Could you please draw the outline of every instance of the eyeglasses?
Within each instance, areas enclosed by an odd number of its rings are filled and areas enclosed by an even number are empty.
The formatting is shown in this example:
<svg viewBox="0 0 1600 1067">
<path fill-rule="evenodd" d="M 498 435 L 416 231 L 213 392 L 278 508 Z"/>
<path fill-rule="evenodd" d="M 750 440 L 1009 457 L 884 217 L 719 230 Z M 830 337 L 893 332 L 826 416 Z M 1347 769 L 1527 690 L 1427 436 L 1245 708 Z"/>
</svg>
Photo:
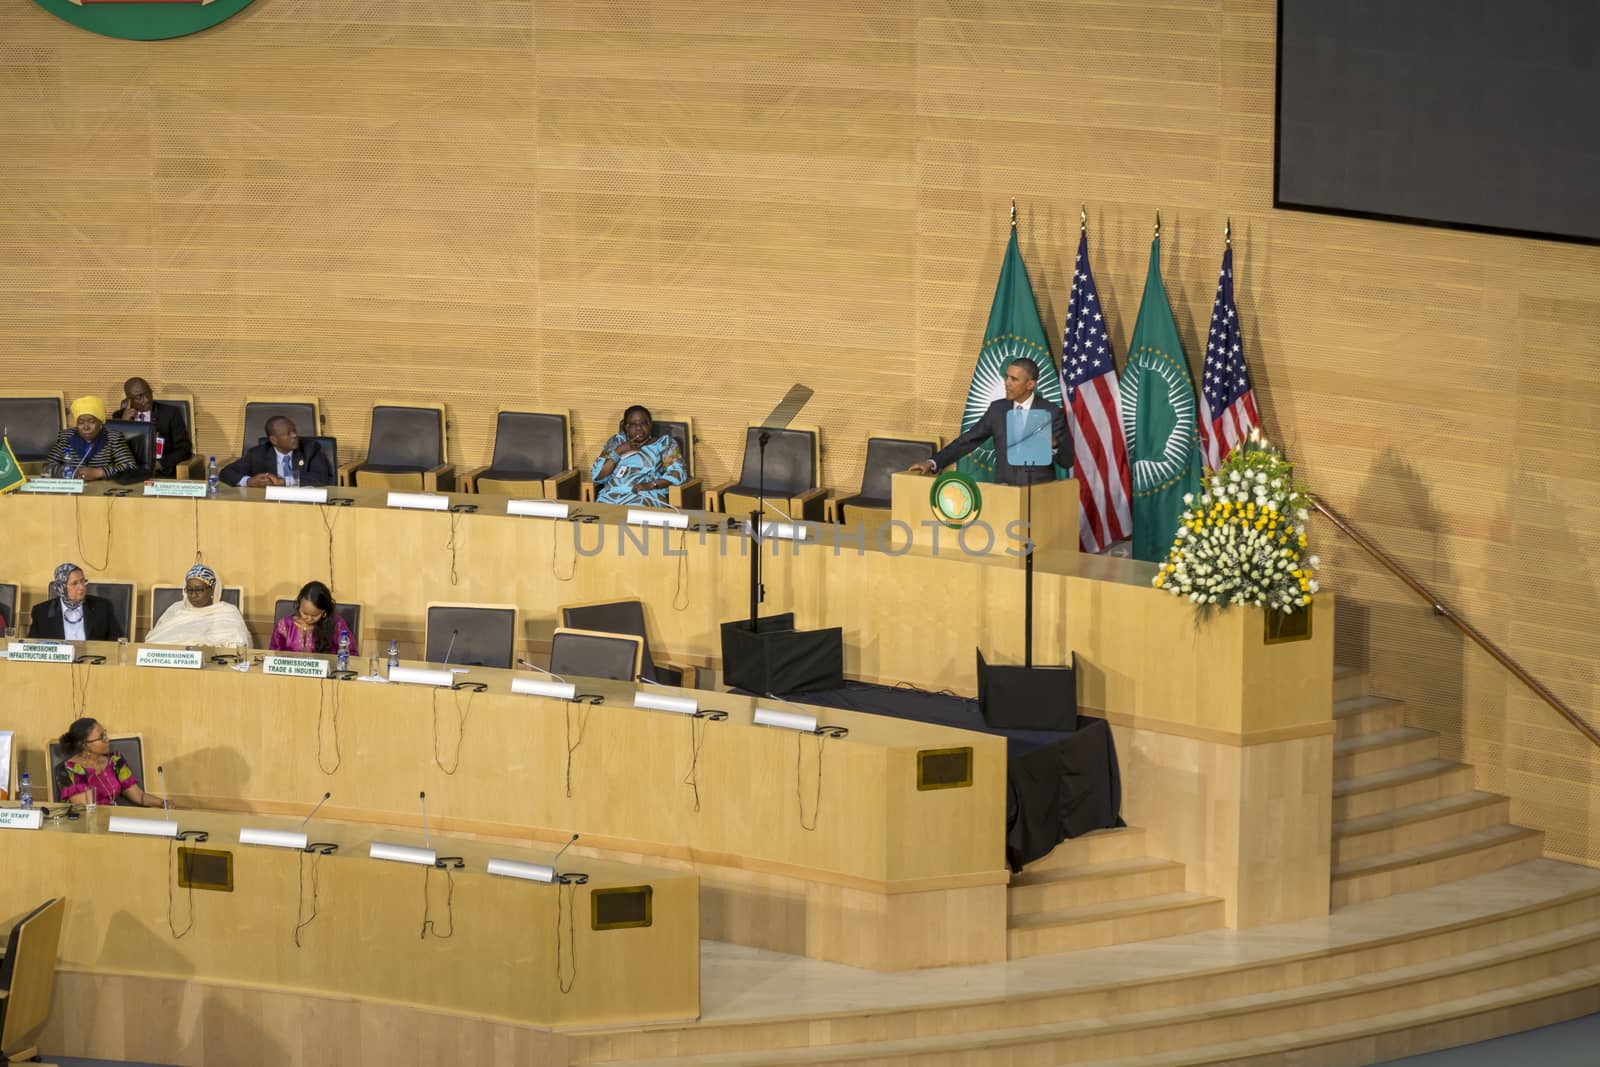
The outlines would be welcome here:
<svg viewBox="0 0 1600 1067">
<path fill-rule="evenodd" d="M 202 584 L 196 585 L 185 585 L 185 592 L 190 594 L 203 593 L 208 591 L 212 588 L 208 585 Z"/>
</svg>

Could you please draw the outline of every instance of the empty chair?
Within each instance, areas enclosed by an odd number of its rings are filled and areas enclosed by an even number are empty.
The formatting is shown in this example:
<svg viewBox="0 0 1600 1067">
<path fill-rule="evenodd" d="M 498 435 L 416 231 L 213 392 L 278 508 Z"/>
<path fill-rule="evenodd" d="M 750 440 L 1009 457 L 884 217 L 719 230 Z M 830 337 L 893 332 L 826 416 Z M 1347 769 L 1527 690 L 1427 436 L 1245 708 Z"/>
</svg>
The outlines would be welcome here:
<svg viewBox="0 0 1600 1067">
<path fill-rule="evenodd" d="M 839 499 L 830 498 L 827 502 L 824 515 L 825 521 L 837 523 L 879 522 L 888 520 L 891 503 L 891 475 L 929 458 L 943 445 L 941 438 L 926 438 L 888 433 L 869 434 L 860 491 L 853 495 Z"/>
<path fill-rule="evenodd" d="M 4 618 L 7 632 L 20 631 L 21 627 L 18 621 L 17 602 L 19 588 L 17 583 L 0 583 L 0 618 Z"/>
<path fill-rule="evenodd" d="M 58 435 L 65 426 L 65 404 L 63 394 L 42 392 L 28 395 L 0 397 L 0 421 L 15 456 L 25 474 L 33 475 L 38 473 Z"/>
<path fill-rule="evenodd" d="M 696 678 L 695 668 L 656 663 L 652 658 L 642 602 L 633 599 L 618 601 L 567 606 L 561 608 L 561 623 L 564 628 L 636 636 L 641 642 L 639 676 L 666 685 L 694 688 Z"/>
<path fill-rule="evenodd" d="M 580 484 L 579 472 L 572 466 L 570 451 L 570 415 L 566 410 L 520 411 L 502 407 L 497 414 L 494 448 L 490 465 L 472 471 L 463 476 L 463 491 L 533 498 L 578 499 Z"/>
<path fill-rule="evenodd" d="M 145 780 L 142 752 L 142 734 L 124 734 L 109 736 L 111 753 L 121 757 L 135 778 L 142 784 Z M 67 756 L 58 741 L 50 741 L 47 752 L 50 773 L 49 798 L 52 803 L 60 802 L 60 794 L 70 783 L 65 767 Z M 120 796 L 117 803 L 122 806 L 135 806 L 132 801 Z"/>
<path fill-rule="evenodd" d="M 723 484 L 709 493 L 708 509 L 743 517 L 755 509 L 758 491 L 762 491 L 768 506 L 763 514 L 765 518 L 821 521 L 826 491 L 818 486 L 820 467 L 820 433 L 815 427 L 790 427 L 779 430 L 768 430 L 752 425 L 747 431 L 741 474 L 737 481 Z M 763 478 L 759 438 L 763 432 L 768 434 Z"/>
<path fill-rule="evenodd" d="M 148 478 L 154 473 L 155 461 L 155 426 L 151 423 L 117 419 L 112 419 L 105 422 L 107 429 L 119 432 L 124 438 L 130 450 L 138 462 L 140 473 Z"/>
<path fill-rule="evenodd" d="M 164 612 L 184 596 L 182 586 L 158 585 L 151 588 L 151 610 L 150 619 L 152 627 L 159 620 Z M 221 592 L 221 599 L 239 609 L 242 615 L 242 587 L 224 587 Z"/>
<path fill-rule="evenodd" d="M 96 581 L 86 581 L 87 594 L 105 599 L 111 604 L 114 614 L 123 634 L 131 640 L 133 636 L 132 623 L 135 616 L 135 586 L 133 582 L 108 579 L 103 579 Z"/>
<path fill-rule="evenodd" d="M 448 458 L 445 409 L 442 404 L 381 401 L 373 406 L 367 456 L 364 460 L 351 463 L 340 470 L 340 484 L 405 491 L 450 491 L 454 486 L 454 469 Z"/>
<path fill-rule="evenodd" d="M 335 601 L 335 614 L 344 619 L 345 623 L 358 647 L 366 647 L 360 628 L 362 609 L 360 604 Z M 280 599 L 275 602 L 274 629 L 279 621 L 295 613 L 298 607 L 294 599 Z"/>
<path fill-rule="evenodd" d="M 448 603 L 432 603 L 427 606 L 425 660 L 431 663 L 508 669 L 512 666 L 517 630 L 517 608 L 512 605 L 475 605 Z"/>
<path fill-rule="evenodd" d="M 0 1063 L 17 1063 L 36 1060 L 39 1054 L 35 1043 L 50 1014 L 57 957 L 65 907 L 63 898 L 58 897 L 45 902 L 22 917 L 8 933 L 4 956 L 0 960 Z"/>
<path fill-rule="evenodd" d="M 643 640 L 638 636 L 573 629 L 558 628 L 553 633 L 550 672 L 563 678 L 571 676 L 633 682 L 641 670 Z"/>
</svg>

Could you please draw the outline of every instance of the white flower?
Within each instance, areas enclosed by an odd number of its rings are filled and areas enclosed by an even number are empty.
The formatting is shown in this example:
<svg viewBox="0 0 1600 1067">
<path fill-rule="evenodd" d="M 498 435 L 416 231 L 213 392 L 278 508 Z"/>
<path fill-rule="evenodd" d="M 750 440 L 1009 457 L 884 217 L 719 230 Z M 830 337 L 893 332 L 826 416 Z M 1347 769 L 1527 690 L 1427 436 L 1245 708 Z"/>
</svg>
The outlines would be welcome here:
<svg viewBox="0 0 1600 1067">
<path fill-rule="evenodd" d="M 1318 568 L 1320 565 L 1320 559 L 1315 555 L 1311 555 L 1306 561 L 1311 568 Z"/>
<path fill-rule="evenodd" d="M 1194 500 L 1194 495 L 1191 493 L 1185 493 L 1182 498 L 1183 502 L 1186 506 L 1192 505 Z"/>
<path fill-rule="evenodd" d="M 1239 482 L 1242 479 L 1238 470 L 1234 470 L 1230 472 L 1229 481 L 1235 483 Z"/>
<path fill-rule="evenodd" d="M 1256 482 L 1259 484 L 1265 485 L 1268 479 L 1265 473 L 1257 473 L 1256 478 Z"/>
</svg>

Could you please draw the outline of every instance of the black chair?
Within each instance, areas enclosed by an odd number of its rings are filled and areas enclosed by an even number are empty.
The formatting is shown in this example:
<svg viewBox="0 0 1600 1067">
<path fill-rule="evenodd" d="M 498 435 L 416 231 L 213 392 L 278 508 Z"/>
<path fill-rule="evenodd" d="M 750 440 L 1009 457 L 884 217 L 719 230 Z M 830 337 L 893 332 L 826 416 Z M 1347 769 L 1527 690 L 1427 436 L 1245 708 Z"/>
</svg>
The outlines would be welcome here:
<svg viewBox="0 0 1600 1067">
<path fill-rule="evenodd" d="M 134 619 L 135 585 L 131 582 L 111 580 L 86 582 L 88 594 L 100 597 L 110 602 L 115 616 L 124 635 L 132 641 L 133 637 L 132 623 Z"/>
<path fill-rule="evenodd" d="M 4 956 L 0 960 L 0 1063 L 33 1062 L 39 1058 L 36 1042 L 50 1015 L 56 963 L 65 909 L 64 898 L 53 898 L 29 912 L 13 926 L 7 938 Z"/>
<path fill-rule="evenodd" d="M 517 609 L 512 605 L 428 604 L 426 612 L 425 660 L 430 663 L 510 669 L 514 658 L 514 647 L 517 634 Z"/>
<path fill-rule="evenodd" d="M 16 583 L 0 583 L 0 615 L 6 620 L 7 632 L 20 631 L 21 627 L 18 621 L 17 610 L 17 601 L 19 588 Z"/>
<path fill-rule="evenodd" d="M 737 481 L 724 484 L 712 491 L 709 508 L 741 517 L 754 510 L 759 491 L 764 491 L 764 499 L 783 513 L 770 512 L 767 517 L 817 521 L 822 520 L 826 490 L 818 487 L 820 460 L 819 436 L 817 429 L 793 427 L 779 430 L 766 430 L 754 426 L 748 427 L 741 474 Z M 759 437 L 762 432 L 770 434 L 765 453 L 764 478 L 761 472 Z"/>
<path fill-rule="evenodd" d="M 164 612 L 183 597 L 183 587 L 163 585 L 151 587 L 151 614 L 150 619 L 152 628 Z M 242 587 L 224 587 L 222 591 L 222 600 L 234 606 L 242 612 Z"/>
<path fill-rule="evenodd" d="M 15 457 L 26 473 L 36 474 L 65 424 L 65 409 L 62 393 L 0 397 L 0 428 L 4 429 Z"/>
<path fill-rule="evenodd" d="M 336 602 L 335 613 L 343 618 L 358 648 L 361 644 L 361 634 L 360 625 L 362 610 L 361 604 L 354 603 Z M 297 609 L 296 601 L 292 599 L 280 599 L 275 602 L 274 626 L 284 618 L 293 614 Z"/>
<path fill-rule="evenodd" d="M 323 453 L 327 456 L 336 478 L 339 471 L 337 438 L 330 436 L 320 436 L 300 435 L 302 441 L 314 441 L 319 445 Z M 257 445 L 264 445 L 269 443 L 269 438 L 262 437 L 257 440 Z"/>
<path fill-rule="evenodd" d="M 893 474 L 904 471 L 912 465 L 932 457 L 941 445 L 937 439 L 919 439 L 869 435 L 861 487 L 857 494 L 839 499 L 828 499 L 824 515 L 825 521 L 836 523 L 850 522 L 854 518 L 871 518 L 858 513 L 864 510 L 883 512 L 878 518 L 887 520 L 891 502 L 891 479 Z M 854 517 L 850 510 L 858 512 Z"/>
<path fill-rule="evenodd" d="M 179 408 L 190 438 L 193 454 L 192 458 L 174 469 L 175 477 L 196 479 L 204 477 L 207 457 L 202 447 L 196 421 L 196 409 L 192 394 L 163 386 L 155 393 L 158 402 Z"/>
<path fill-rule="evenodd" d="M 572 676 L 632 682 L 638 677 L 641 669 L 643 641 L 638 636 L 559 628 L 553 633 L 550 671 L 557 676 Z"/>
<path fill-rule="evenodd" d="M 468 492 L 575 500 L 579 498 L 580 482 L 579 473 L 570 462 L 569 414 L 564 411 L 518 411 L 501 408 L 497 416 L 494 449 L 490 465 L 467 473 L 463 478 L 463 489 Z"/>
<path fill-rule="evenodd" d="M 678 445 L 686 473 L 684 484 L 668 487 L 668 503 L 681 510 L 698 510 L 704 507 L 706 494 L 702 480 L 695 474 L 694 451 L 697 439 L 691 418 L 657 418 L 652 421 L 655 431 L 671 436 Z M 582 498 L 586 501 L 595 501 L 598 494 L 596 487 L 592 482 L 585 481 L 582 485 Z"/>
<path fill-rule="evenodd" d="M 154 450 L 155 427 L 152 423 L 128 420 L 110 419 L 105 424 L 107 430 L 116 430 L 123 436 L 130 450 L 139 464 L 139 473 L 144 478 L 150 477 L 154 470 L 155 461 Z"/>
<path fill-rule="evenodd" d="M 286 398 L 279 400 L 253 398 L 247 399 L 244 408 L 244 420 L 240 451 L 241 455 L 265 433 L 265 424 L 269 418 L 279 415 L 288 417 L 301 435 L 309 437 L 319 435 L 322 429 L 319 404 L 315 399 L 302 397 Z M 190 426 L 191 434 L 195 431 L 192 420 Z"/>
<path fill-rule="evenodd" d="M 656 663 L 652 657 L 647 634 L 642 602 L 636 599 L 611 602 L 561 607 L 561 623 L 563 628 L 636 636 L 641 641 L 640 676 L 666 685 L 695 687 L 695 669 Z"/>
<path fill-rule="evenodd" d="M 115 735 L 110 738 L 111 751 L 121 757 L 141 786 L 146 785 L 142 752 L 142 735 Z M 70 781 L 65 769 L 66 756 L 59 742 L 53 741 L 48 744 L 48 755 L 50 774 L 50 802 L 60 803 L 61 793 Z M 134 806 L 131 801 L 119 796 L 117 803 L 121 806 Z"/>
<path fill-rule="evenodd" d="M 443 404 L 405 404 L 393 402 L 381 402 L 373 406 L 367 457 L 340 470 L 340 483 L 345 485 L 370 486 L 403 491 L 450 491 L 454 486 L 454 469 L 448 458 L 446 417 Z"/>
</svg>

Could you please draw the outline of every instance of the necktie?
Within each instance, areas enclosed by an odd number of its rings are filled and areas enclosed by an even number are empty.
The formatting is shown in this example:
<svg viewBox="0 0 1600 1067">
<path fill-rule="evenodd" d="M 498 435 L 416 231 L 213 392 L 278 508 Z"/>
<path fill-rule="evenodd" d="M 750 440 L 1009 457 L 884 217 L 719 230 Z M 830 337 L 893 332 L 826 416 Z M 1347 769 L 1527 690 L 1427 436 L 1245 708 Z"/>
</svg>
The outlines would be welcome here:
<svg viewBox="0 0 1600 1067">
<path fill-rule="evenodd" d="M 287 454 L 280 454 L 280 476 L 287 479 L 291 472 L 291 456 Z"/>
</svg>

